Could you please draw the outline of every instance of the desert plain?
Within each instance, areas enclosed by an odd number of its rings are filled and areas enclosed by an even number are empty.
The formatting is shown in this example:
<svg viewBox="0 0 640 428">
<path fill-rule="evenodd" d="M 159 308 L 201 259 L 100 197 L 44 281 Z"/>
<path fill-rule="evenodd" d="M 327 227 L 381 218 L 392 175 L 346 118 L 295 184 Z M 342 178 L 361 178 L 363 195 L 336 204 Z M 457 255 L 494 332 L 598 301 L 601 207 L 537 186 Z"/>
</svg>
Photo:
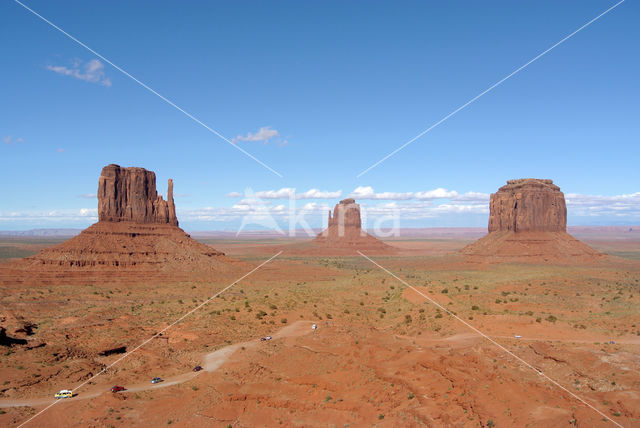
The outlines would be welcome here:
<svg viewBox="0 0 640 428">
<path fill-rule="evenodd" d="M 3 336 L 0 358 L 0 425 L 16 427 L 53 402 L 53 393 L 91 380 L 71 399 L 60 401 L 32 422 L 35 426 L 126 426 L 131 425 L 168 426 L 611 426 L 611 422 L 567 392 L 575 394 L 623 426 L 640 426 L 640 232 L 626 227 L 570 229 L 574 236 L 609 256 L 593 263 L 500 262 L 470 260 L 458 252 L 482 234 L 482 230 L 425 230 L 385 241 L 398 250 L 394 254 L 370 257 L 398 277 L 394 278 L 360 255 L 315 255 L 286 251 L 305 243 L 306 239 L 200 237 L 201 242 L 225 253 L 231 268 L 214 272 L 128 272 L 33 274 L 16 281 L 12 261 L 62 241 L 58 238 L 4 237 L 1 241 L 0 295 Z M 91 377 L 279 251 L 280 255 L 100 375 Z M 528 367 L 416 292 L 416 289 L 532 366 Z M 115 395 L 108 390 L 115 384 L 128 389 Z M 149 379 L 160 375 L 166 382 L 151 386 Z M 541 373 L 558 382 L 566 391 L 548 381 Z M 196 364 L 204 367 L 202 372 L 191 372 Z M 268 334 L 273 340 L 259 341 Z"/>
</svg>

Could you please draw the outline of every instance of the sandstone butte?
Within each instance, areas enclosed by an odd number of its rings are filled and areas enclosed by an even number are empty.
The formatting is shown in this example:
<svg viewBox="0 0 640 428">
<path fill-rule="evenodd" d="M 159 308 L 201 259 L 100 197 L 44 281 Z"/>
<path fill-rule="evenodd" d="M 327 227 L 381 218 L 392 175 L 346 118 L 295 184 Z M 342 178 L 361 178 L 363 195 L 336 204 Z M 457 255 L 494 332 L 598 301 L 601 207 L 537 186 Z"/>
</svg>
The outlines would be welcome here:
<svg viewBox="0 0 640 428">
<path fill-rule="evenodd" d="M 367 233 L 362 229 L 360 205 L 356 203 L 354 199 L 349 198 L 341 201 L 334 207 L 333 214 L 329 210 L 328 221 L 328 228 L 314 238 L 312 242 L 313 247 L 320 247 L 325 249 L 344 250 L 352 252 L 359 250 L 366 252 L 378 253 L 382 252 L 387 253 L 393 252 L 394 248 Z"/>
<path fill-rule="evenodd" d="M 157 193 L 155 173 L 142 168 L 133 167 L 125 168 L 112 164 L 103 168 L 99 179 L 98 190 L 98 221 L 75 237 L 58 245 L 42 250 L 33 256 L 16 262 L 11 267 L 30 270 L 26 278 L 47 277 L 51 271 L 76 273 L 101 271 L 105 273 L 116 271 L 120 272 L 131 271 L 139 275 L 140 271 L 172 273 L 179 271 L 225 270 L 229 260 L 220 252 L 193 239 L 179 227 L 173 196 L 173 182 L 169 179 L 167 201 Z"/>
<path fill-rule="evenodd" d="M 520 261 L 537 263 L 542 262 L 572 263 L 577 262 L 589 262 L 606 257 L 570 235 L 566 232 L 567 210 L 564 195 L 551 179 L 522 179 L 510 180 L 495 193 L 491 195 L 488 234 L 482 238 L 462 249 L 462 254 L 469 256 L 471 261 Z"/>
</svg>

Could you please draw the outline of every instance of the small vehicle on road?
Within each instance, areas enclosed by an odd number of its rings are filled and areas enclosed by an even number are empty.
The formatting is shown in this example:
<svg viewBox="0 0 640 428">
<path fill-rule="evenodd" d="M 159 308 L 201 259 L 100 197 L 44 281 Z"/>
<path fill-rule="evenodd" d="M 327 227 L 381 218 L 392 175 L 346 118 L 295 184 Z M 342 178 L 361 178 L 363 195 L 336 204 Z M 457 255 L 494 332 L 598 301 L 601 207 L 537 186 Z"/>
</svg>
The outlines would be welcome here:
<svg viewBox="0 0 640 428">
<path fill-rule="evenodd" d="M 266 340 L 270 340 L 273 338 L 270 336 L 266 336 Z"/>
<path fill-rule="evenodd" d="M 63 389 L 54 395 L 55 398 L 58 399 L 67 398 L 71 398 L 73 395 L 72 391 L 70 390 Z"/>
<path fill-rule="evenodd" d="M 272 337 L 270 336 L 265 336 L 267 337 L 263 337 L 259 340 L 263 341 L 267 341 L 272 339 Z"/>
<path fill-rule="evenodd" d="M 151 381 L 152 384 L 156 384 L 161 382 L 164 380 L 159 377 L 154 377 Z"/>
<path fill-rule="evenodd" d="M 116 385 L 109 390 L 113 393 L 115 393 L 126 390 L 126 388 L 122 386 Z"/>
<path fill-rule="evenodd" d="M 523 337 L 520 335 L 515 335 L 515 338 L 519 339 Z"/>
<path fill-rule="evenodd" d="M 315 324 L 312 325 L 312 330 L 316 330 L 317 329 L 317 325 Z"/>
<path fill-rule="evenodd" d="M 197 372 L 203 370 L 203 368 L 199 365 L 198 365 L 193 368 L 193 372 Z"/>
</svg>

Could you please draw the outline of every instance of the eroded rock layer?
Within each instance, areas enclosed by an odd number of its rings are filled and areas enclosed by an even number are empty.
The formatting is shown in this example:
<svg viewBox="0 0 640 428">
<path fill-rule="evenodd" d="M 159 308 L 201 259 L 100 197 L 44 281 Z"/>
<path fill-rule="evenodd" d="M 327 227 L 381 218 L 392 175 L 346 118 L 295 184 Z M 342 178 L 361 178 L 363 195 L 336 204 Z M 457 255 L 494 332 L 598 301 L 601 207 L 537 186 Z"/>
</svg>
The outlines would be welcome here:
<svg viewBox="0 0 640 428">
<path fill-rule="evenodd" d="M 490 204 L 489 232 L 500 231 L 507 231 L 522 232 L 529 231 L 566 232 L 567 213 L 564 195 L 558 186 L 554 185 L 552 180 L 544 179 L 518 179 L 509 181 L 495 193 L 491 195 Z"/>
<path fill-rule="evenodd" d="M 99 179 L 98 194 L 98 211 L 99 221 L 117 222 L 125 221 L 143 224 L 153 223 L 158 224 L 166 224 L 178 226 L 173 197 L 173 181 L 169 180 L 166 202 L 156 191 L 156 174 L 143 168 L 133 167 L 125 168 L 112 164 L 103 168 Z"/>
<path fill-rule="evenodd" d="M 506 261 L 540 263 L 583 263 L 605 258 L 604 255 L 566 233 L 567 211 L 564 196 L 559 187 L 553 184 L 552 180 L 544 179 L 519 179 L 510 181 L 490 197 L 490 215 L 487 235 L 462 249 L 461 253 L 469 257 L 470 261 L 485 262 L 501 262 Z"/>
<path fill-rule="evenodd" d="M 56 283 L 53 279 L 68 280 L 83 278 L 86 273 L 92 279 L 105 278 L 123 277 L 129 272 L 137 275 L 159 273 L 174 275 L 180 272 L 213 271 L 219 272 L 227 270 L 231 262 L 223 253 L 193 239 L 178 226 L 173 199 L 173 183 L 170 179 L 166 201 L 156 193 L 155 173 L 141 168 L 123 168 L 117 165 L 109 165 L 103 168 L 99 181 L 98 192 L 99 221 L 67 241 L 39 252 L 35 255 L 15 262 L 0 272 L 0 283 L 7 281 L 27 280 L 32 277 L 38 277 L 43 282 Z"/>
<path fill-rule="evenodd" d="M 354 199 L 349 198 L 341 201 L 334 207 L 333 214 L 329 210 L 328 227 L 311 242 L 316 246 L 321 246 L 326 248 L 341 249 L 349 249 L 354 250 L 358 249 L 379 252 L 388 252 L 393 251 L 393 248 L 367 233 L 362 229 L 361 220 L 360 205 L 356 203 Z"/>
</svg>

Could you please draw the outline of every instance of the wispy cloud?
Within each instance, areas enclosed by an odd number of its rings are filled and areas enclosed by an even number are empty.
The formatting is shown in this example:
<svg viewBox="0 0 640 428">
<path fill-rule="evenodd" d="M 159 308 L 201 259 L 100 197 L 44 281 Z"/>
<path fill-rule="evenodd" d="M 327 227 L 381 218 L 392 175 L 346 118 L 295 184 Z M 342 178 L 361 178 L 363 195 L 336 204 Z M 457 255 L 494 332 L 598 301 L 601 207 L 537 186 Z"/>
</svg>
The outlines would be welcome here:
<svg viewBox="0 0 640 428">
<path fill-rule="evenodd" d="M 274 190 L 252 191 L 248 189 L 247 191 L 250 192 L 250 196 L 255 198 L 272 200 L 277 199 L 335 199 L 341 197 L 342 193 L 342 190 L 334 191 L 323 191 L 313 188 L 298 194 L 295 188 L 280 188 L 282 189 Z M 228 197 L 237 198 L 246 195 L 238 192 L 237 192 L 232 192 L 227 194 Z"/>
<path fill-rule="evenodd" d="M 279 132 L 269 126 L 265 126 L 260 128 L 257 132 L 253 133 L 249 132 L 246 136 L 239 135 L 231 140 L 233 143 L 237 143 L 241 141 L 247 141 L 262 142 L 266 145 L 269 141 L 269 140 L 280 136 Z M 284 145 L 288 144 L 287 140 L 285 140 L 279 145 Z"/>
<path fill-rule="evenodd" d="M 5 144 L 16 144 L 21 143 L 24 141 L 23 138 L 17 137 L 19 138 L 14 138 L 10 135 L 2 138 Z"/>
<path fill-rule="evenodd" d="M 359 186 L 349 195 L 355 199 L 368 200 L 427 200 L 446 199 L 458 201 L 484 201 L 488 202 L 489 198 L 489 194 L 473 192 L 469 192 L 461 194 L 454 190 L 449 190 L 442 188 L 438 188 L 426 191 L 410 192 L 384 192 L 376 193 L 371 186 Z"/>
<path fill-rule="evenodd" d="M 612 217 L 636 217 L 640 216 L 640 192 L 610 196 L 596 195 L 566 194 L 565 197 L 569 213 L 574 216 L 595 217 L 611 216 Z"/>
<path fill-rule="evenodd" d="M 87 194 L 79 195 L 80 198 L 87 199 L 92 199 L 97 198 L 97 194 L 93 193 L 89 193 Z"/>
<path fill-rule="evenodd" d="M 70 67 L 57 65 L 49 65 L 45 68 L 59 74 L 73 77 L 85 81 L 98 84 L 109 87 L 112 85 L 110 78 L 106 77 L 104 69 L 104 65 L 99 59 L 93 59 L 85 63 L 77 58 Z"/>
</svg>

